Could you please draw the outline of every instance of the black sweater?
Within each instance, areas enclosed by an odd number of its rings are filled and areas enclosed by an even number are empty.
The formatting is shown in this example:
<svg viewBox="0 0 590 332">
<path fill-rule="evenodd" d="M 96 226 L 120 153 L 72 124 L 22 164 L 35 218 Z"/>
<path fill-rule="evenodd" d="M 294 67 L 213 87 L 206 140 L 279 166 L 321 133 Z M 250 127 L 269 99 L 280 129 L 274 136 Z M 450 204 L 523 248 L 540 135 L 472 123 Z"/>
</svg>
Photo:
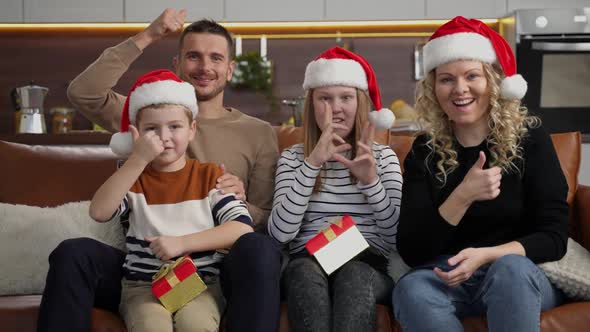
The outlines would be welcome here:
<svg viewBox="0 0 590 332">
<path fill-rule="evenodd" d="M 520 172 L 503 173 L 499 196 L 492 200 L 474 202 L 468 209 L 458 225 L 454 226 L 445 221 L 439 214 L 438 209 L 462 180 L 477 159 L 480 150 L 485 152 L 487 161 L 484 168 L 489 168 L 490 153 L 485 140 L 480 146 L 466 148 L 455 142 L 459 165 L 447 178 L 446 184 L 441 187 L 441 182 L 436 179 L 435 157 L 430 159 L 426 168 L 425 161 L 431 150 L 426 146 L 427 138 L 425 134 L 417 137 L 404 163 L 404 180 L 400 220 L 397 237 L 397 245 L 400 255 L 409 266 L 418 266 L 440 255 L 453 255 L 466 248 L 494 246 L 516 241 L 522 244 L 526 252 L 526 256 L 536 263 L 561 259 L 566 251 L 567 241 L 568 206 L 566 201 L 568 186 L 549 135 L 542 128 L 530 129 L 522 142 L 524 161 L 519 163 Z"/>
</svg>

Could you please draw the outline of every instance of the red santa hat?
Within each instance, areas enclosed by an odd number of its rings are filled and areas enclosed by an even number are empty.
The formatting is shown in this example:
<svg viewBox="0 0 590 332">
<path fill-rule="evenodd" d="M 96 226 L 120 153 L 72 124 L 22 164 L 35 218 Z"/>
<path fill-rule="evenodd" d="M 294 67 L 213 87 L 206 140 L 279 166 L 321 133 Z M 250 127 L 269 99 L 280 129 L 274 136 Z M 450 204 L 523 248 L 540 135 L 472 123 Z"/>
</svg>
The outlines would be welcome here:
<svg viewBox="0 0 590 332">
<path fill-rule="evenodd" d="M 527 83 L 522 76 L 516 73 L 516 63 L 514 54 L 510 46 L 504 38 L 481 21 L 474 19 L 467 19 L 461 16 L 457 16 L 437 29 L 423 48 L 424 68 L 426 73 L 440 65 L 457 60 L 478 60 L 489 64 L 498 63 L 506 76 L 502 81 L 500 86 L 501 96 L 507 99 L 522 99 L 527 91 Z"/>
<path fill-rule="evenodd" d="M 343 86 L 359 88 L 368 92 L 375 109 L 369 113 L 369 121 L 375 125 L 378 129 L 388 129 L 394 124 L 395 117 L 392 111 L 382 107 L 380 93 L 375 74 L 371 66 L 366 59 L 359 55 L 346 50 L 340 47 L 332 47 L 321 54 L 313 61 L 308 64 L 305 73 L 303 88 L 307 90 L 320 87 L 331 86 Z"/>
<path fill-rule="evenodd" d="M 194 87 L 189 83 L 182 81 L 176 74 L 169 70 L 155 70 L 141 76 L 133 85 L 126 99 L 121 116 L 121 123 L 120 132 L 115 134 L 111 137 L 110 146 L 111 150 L 116 154 L 120 156 L 127 156 L 131 153 L 133 146 L 132 134 L 129 131 L 129 124 L 135 125 L 138 111 L 147 106 L 161 104 L 174 104 L 184 106 L 191 111 L 194 120 L 198 113 L 197 100 L 195 94 Z"/>
</svg>

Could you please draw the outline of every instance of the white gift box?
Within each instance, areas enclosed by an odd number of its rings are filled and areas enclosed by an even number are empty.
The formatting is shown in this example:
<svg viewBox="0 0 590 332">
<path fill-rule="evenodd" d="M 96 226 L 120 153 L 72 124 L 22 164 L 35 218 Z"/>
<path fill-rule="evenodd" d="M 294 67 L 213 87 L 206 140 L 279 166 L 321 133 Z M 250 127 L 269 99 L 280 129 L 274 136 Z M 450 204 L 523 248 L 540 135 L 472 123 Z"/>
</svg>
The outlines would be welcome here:
<svg viewBox="0 0 590 332">
<path fill-rule="evenodd" d="M 317 260 L 327 274 L 330 274 L 367 248 L 369 245 L 356 226 L 353 220 L 350 216 L 346 215 L 315 236 L 306 243 L 306 248 L 311 255 L 315 256 Z"/>
</svg>

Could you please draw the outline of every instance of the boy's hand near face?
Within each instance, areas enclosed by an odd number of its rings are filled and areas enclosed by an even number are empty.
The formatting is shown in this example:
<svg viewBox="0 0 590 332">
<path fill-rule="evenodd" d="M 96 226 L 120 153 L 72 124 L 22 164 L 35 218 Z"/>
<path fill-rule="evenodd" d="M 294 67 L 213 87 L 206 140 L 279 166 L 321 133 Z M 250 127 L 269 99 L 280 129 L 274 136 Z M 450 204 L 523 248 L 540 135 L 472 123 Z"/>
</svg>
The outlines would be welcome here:
<svg viewBox="0 0 590 332">
<path fill-rule="evenodd" d="M 154 131 L 150 131 L 141 136 L 138 131 L 134 126 L 130 125 L 129 130 L 131 133 L 133 140 L 133 150 L 130 159 L 135 158 L 139 160 L 146 165 L 148 164 L 164 151 L 164 145 L 161 139 Z"/>
</svg>

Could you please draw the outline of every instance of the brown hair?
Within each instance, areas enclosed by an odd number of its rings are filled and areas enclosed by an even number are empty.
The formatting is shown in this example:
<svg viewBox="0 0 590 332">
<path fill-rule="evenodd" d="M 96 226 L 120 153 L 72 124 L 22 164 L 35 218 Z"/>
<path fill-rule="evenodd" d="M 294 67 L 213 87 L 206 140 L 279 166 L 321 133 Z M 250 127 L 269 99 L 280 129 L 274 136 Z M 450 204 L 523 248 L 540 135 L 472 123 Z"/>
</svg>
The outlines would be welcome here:
<svg viewBox="0 0 590 332">
<path fill-rule="evenodd" d="M 179 52 L 183 46 L 184 40 L 187 34 L 192 33 L 208 33 L 218 35 L 223 37 L 227 40 L 229 59 L 231 60 L 233 57 L 233 40 L 231 35 L 229 31 L 224 27 L 215 21 L 210 19 L 204 19 L 194 22 L 186 27 L 182 32 L 180 37 L 179 48 Z"/>
<path fill-rule="evenodd" d="M 153 104 L 145 106 L 138 110 L 135 121 L 135 125 L 139 125 L 140 120 L 143 109 L 144 110 L 149 108 L 154 109 L 161 109 L 172 106 L 178 106 L 183 107 L 185 115 L 187 116 L 189 124 L 191 124 L 194 119 L 191 110 L 187 107 L 185 105 L 169 103 L 160 103 L 158 104 Z"/>
</svg>

